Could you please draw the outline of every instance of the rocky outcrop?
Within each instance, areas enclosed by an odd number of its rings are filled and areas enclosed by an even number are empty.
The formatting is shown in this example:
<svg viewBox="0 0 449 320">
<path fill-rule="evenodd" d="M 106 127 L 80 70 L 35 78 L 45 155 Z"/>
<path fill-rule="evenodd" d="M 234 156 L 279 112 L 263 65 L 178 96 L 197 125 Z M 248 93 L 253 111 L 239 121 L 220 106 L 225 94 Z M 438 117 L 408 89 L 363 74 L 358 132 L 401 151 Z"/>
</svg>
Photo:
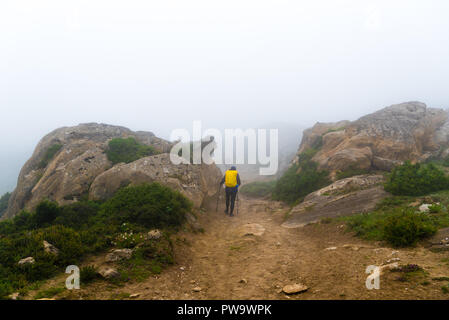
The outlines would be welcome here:
<svg viewBox="0 0 449 320">
<path fill-rule="evenodd" d="M 427 108 L 425 104 L 418 102 L 409 102 L 390 106 L 352 122 L 346 121 L 325 124 L 318 123 L 310 129 L 304 131 L 302 142 L 294 162 L 298 162 L 298 155 L 311 148 L 319 149 L 312 159 L 319 164 L 320 169 L 328 169 L 331 173 L 334 178 L 336 172 L 350 169 L 363 170 L 389 170 L 394 166 L 406 160 L 410 160 L 414 162 L 421 161 L 436 155 L 449 154 L 448 144 L 449 140 L 449 124 L 447 112 L 441 109 Z"/>
<path fill-rule="evenodd" d="M 215 181 L 221 175 L 215 166 L 205 166 L 183 165 L 178 168 L 169 161 L 169 152 L 172 146 L 170 142 L 160 139 L 150 132 L 135 132 L 123 127 L 102 124 L 90 123 L 76 126 L 57 129 L 46 136 L 39 142 L 32 156 L 23 167 L 19 175 L 17 187 L 10 198 L 8 208 L 2 219 L 13 217 L 22 209 L 32 210 L 41 200 L 47 198 L 57 202 L 62 205 L 76 202 L 83 196 L 90 196 L 96 199 L 102 199 L 113 194 L 120 186 L 136 183 L 157 181 L 176 188 L 191 198 L 197 204 L 202 202 L 204 198 L 203 192 L 210 194 L 212 189 L 216 190 Z M 119 164 L 114 167 L 105 154 L 110 140 L 114 138 L 127 138 L 132 137 L 141 143 L 153 146 L 160 154 L 142 159 L 129 164 Z M 46 159 L 49 150 L 54 146 L 58 147 L 50 159 Z M 210 187 L 213 180 L 214 188 Z"/>
<path fill-rule="evenodd" d="M 199 208 L 205 201 L 209 200 L 216 194 L 219 181 L 221 177 L 221 171 L 214 165 L 205 165 L 207 164 L 195 165 L 186 164 L 172 165 L 169 154 L 161 154 L 150 157 L 144 158 L 128 164 L 120 164 L 99 175 L 93 182 L 89 192 L 89 198 L 93 200 L 104 200 L 112 196 L 119 188 L 129 185 L 136 185 L 144 183 L 159 182 L 181 192 L 183 194 L 193 202 L 195 207 Z"/>
<path fill-rule="evenodd" d="M 293 208 L 288 219 L 283 225 L 283 227 L 290 228 L 294 228 L 303 226 L 307 224 L 317 222 L 324 218 L 331 218 L 365 212 L 373 210 L 377 203 L 389 194 L 383 190 L 383 175 L 361 175 L 340 180 L 328 186 L 310 194 L 305 198 L 303 202 Z"/>
<path fill-rule="evenodd" d="M 132 257 L 133 251 L 134 250 L 130 249 L 124 248 L 126 249 L 115 249 L 106 255 L 105 260 L 107 262 L 116 262 L 122 260 L 128 260 Z"/>
</svg>

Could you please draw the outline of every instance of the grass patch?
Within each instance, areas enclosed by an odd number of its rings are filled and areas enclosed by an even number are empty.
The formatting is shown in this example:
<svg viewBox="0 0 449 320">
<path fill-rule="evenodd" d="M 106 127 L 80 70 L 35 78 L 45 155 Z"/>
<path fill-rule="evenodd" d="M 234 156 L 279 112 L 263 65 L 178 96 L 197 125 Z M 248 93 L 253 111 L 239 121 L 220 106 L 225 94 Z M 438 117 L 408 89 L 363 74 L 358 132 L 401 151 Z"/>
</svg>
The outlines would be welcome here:
<svg viewBox="0 0 449 320">
<path fill-rule="evenodd" d="M 114 165 L 118 163 L 130 163 L 135 161 L 141 158 L 153 155 L 158 153 L 154 147 L 146 145 L 140 143 L 136 140 L 131 137 L 129 138 L 116 138 L 109 141 L 108 148 L 106 154 L 108 158 Z"/>
<path fill-rule="evenodd" d="M 350 167 L 345 170 L 341 171 L 338 171 L 336 174 L 336 180 L 340 180 L 346 178 L 359 175 L 367 174 L 371 172 L 370 170 L 354 168 L 355 167 Z"/>
<path fill-rule="evenodd" d="M 434 281 L 449 281 L 449 277 L 436 277 L 431 279 Z"/>
<path fill-rule="evenodd" d="M 405 282 L 416 281 L 418 280 L 426 277 L 428 273 L 421 267 L 419 265 L 413 264 L 406 264 L 408 265 L 403 265 L 398 267 L 391 270 L 392 273 L 397 273 L 401 274 L 395 279 L 398 281 Z"/>
<path fill-rule="evenodd" d="M 333 132 L 337 132 L 345 130 L 346 127 L 342 126 L 344 127 L 339 127 L 332 129 L 327 130 L 323 135 L 323 136 L 329 133 Z"/>
<path fill-rule="evenodd" d="M 346 223 L 348 230 L 355 232 L 356 236 L 369 240 L 382 240 L 387 242 L 394 247 L 402 247 L 413 246 L 419 241 L 435 234 L 437 229 L 449 226 L 449 216 L 447 212 L 443 212 L 434 214 L 429 214 L 417 212 L 414 208 L 397 206 L 398 207 L 386 208 L 382 205 L 380 210 L 368 213 L 359 214 L 351 216 L 338 218 Z"/>
<path fill-rule="evenodd" d="M 37 293 L 34 297 L 34 299 L 42 299 L 46 298 L 48 299 L 52 298 L 57 295 L 65 291 L 67 289 L 63 287 L 53 287 L 55 288 L 51 288 L 43 290 Z"/>
<path fill-rule="evenodd" d="M 42 159 L 39 163 L 38 168 L 41 169 L 46 168 L 55 155 L 60 151 L 63 146 L 62 144 L 54 144 L 48 148 L 44 154 L 43 158 Z"/>
<path fill-rule="evenodd" d="M 134 250 L 133 255 L 130 260 L 123 260 L 119 262 L 119 272 L 126 277 L 121 281 L 128 281 L 130 278 L 139 282 L 143 281 L 152 275 L 160 274 L 164 268 L 174 263 L 174 258 L 173 245 L 168 234 L 164 234 L 162 238 L 156 241 L 147 241 Z"/>
<path fill-rule="evenodd" d="M 243 194 L 251 197 L 260 198 L 268 196 L 272 193 L 276 183 L 275 179 L 274 181 L 260 182 L 254 182 L 243 185 L 240 189 L 240 192 Z"/>
</svg>

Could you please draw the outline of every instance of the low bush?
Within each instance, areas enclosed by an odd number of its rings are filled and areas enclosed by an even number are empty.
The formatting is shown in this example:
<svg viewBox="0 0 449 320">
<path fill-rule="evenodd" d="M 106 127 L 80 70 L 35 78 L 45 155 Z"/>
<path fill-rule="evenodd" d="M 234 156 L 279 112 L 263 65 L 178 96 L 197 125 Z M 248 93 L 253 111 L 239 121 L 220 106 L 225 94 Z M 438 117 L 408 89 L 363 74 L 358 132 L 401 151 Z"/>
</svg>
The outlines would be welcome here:
<svg viewBox="0 0 449 320">
<path fill-rule="evenodd" d="M 192 207 L 192 203 L 180 193 L 158 183 L 146 184 L 138 186 L 130 186 L 121 189 L 110 199 L 103 205 L 103 211 L 110 221 L 115 224 L 121 225 L 125 223 L 139 224 L 147 228 L 157 228 L 176 227 L 181 225 L 185 220 L 185 214 L 190 211 Z"/>
<path fill-rule="evenodd" d="M 318 170 L 318 164 L 310 159 L 312 158 L 318 150 L 316 149 L 310 149 L 299 155 L 298 163 L 291 166 L 277 182 L 273 191 L 273 199 L 283 201 L 292 204 L 301 200 L 305 196 L 310 193 L 326 186 L 331 183 L 328 172 L 324 170 Z"/>
<path fill-rule="evenodd" d="M 80 269 L 80 281 L 81 285 L 90 283 L 100 278 L 97 270 L 94 266 L 85 266 Z"/>
<path fill-rule="evenodd" d="M 151 146 L 145 145 L 138 142 L 134 138 L 130 137 L 131 138 L 117 138 L 113 139 L 109 142 L 107 151 L 106 152 L 108 158 L 113 164 L 122 163 L 128 163 L 133 162 L 141 158 L 153 155 L 157 153 L 156 149 Z"/>
<path fill-rule="evenodd" d="M 440 228 L 449 226 L 449 216 L 445 211 L 437 214 L 428 214 L 414 211 L 416 209 L 409 207 L 393 207 L 388 209 L 355 215 L 341 218 L 341 220 L 345 221 L 347 226 L 350 231 L 355 232 L 356 235 L 369 240 L 383 240 L 395 247 L 402 247 L 413 246 L 419 241 L 433 235 Z"/>
<path fill-rule="evenodd" d="M 431 236 L 436 233 L 437 229 L 431 218 L 427 214 L 416 212 L 411 208 L 404 209 L 399 213 L 390 216 L 386 218 L 384 228 L 384 239 L 394 247 L 402 247 L 413 246 L 420 240 Z"/>
<path fill-rule="evenodd" d="M 432 163 L 424 164 L 416 163 L 418 164 L 412 164 L 407 161 L 402 165 L 396 166 L 388 176 L 385 186 L 385 190 L 395 195 L 416 196 L 424 195 L 441 190 L 448 189 L 449 187 L 449 179 L 446 177 L 444 172 Z"/>
</svg>

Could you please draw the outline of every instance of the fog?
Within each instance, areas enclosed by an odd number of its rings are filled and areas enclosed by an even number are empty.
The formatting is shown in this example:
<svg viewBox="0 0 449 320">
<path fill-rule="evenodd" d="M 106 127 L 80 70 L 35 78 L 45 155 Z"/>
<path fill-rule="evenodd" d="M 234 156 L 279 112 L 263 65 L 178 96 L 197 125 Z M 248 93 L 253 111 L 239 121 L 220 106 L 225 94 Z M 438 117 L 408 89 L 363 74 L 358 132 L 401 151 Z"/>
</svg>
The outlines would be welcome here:
<svg viewBox="0 0 449 320">
<path fill-rule="evenodd" d="M 73 1 L 53 0 L 1 0 L 0 5 L 0 151 L 0 194 L 14 188 L 19 168 L 31 154 L 35 145 L 43 135 L 56 128 L 86 122 L 98 122 L 122 125 L 132 129 L 153 131 L 157 135 L 168 139 L 172 128 L 191 128 L 193 120 L 203 120 L 203 127 L 222 128 L 252 128 L 268 122 L 288 122 L 307 127 L 318 121 L 352 120 L 385 106 L 406 101 L 419 100 L 432 107 L 449 107 L 449 1 L 435 1 L 362 1 L 358 0 L 336 1 L 190 0 L 143 1 L 81 0 Z"/>
</svg>

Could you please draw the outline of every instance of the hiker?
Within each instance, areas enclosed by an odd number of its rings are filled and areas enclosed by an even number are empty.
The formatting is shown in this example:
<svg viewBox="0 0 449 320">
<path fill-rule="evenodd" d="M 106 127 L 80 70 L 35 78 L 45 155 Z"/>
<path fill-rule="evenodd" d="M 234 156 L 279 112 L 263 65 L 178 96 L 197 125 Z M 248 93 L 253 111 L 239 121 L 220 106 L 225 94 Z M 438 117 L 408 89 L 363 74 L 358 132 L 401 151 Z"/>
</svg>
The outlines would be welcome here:
<svg viewBox="0 0 449 320">
<path fill-rule="evenodd" d="M 232 166 L 230 170 L 227 170 L 220 184 L 221 185 L 225 184 L 226 188 L 225 187 L 226 193 L 226 208 L 225 213 L 233 216 L 234 206 L 238 190 L 238 188 L 241 184 L 240 176 L 235 166 Z M 230 205 L 230 211 L 228 210 Z"/>
</svg>

